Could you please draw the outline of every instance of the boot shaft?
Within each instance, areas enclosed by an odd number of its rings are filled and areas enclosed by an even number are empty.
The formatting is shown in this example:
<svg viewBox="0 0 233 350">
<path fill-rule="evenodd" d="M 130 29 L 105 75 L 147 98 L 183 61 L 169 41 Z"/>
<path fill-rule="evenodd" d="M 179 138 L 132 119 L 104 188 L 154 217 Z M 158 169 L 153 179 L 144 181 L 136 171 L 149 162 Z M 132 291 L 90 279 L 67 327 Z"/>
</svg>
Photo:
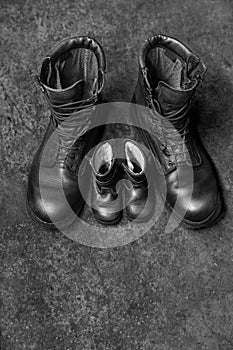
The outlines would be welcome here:
<svg viewBox="0 0 233 350">
<path fill-rule="evenodd" d="M 62 41 L 51 51 L 43 61 L 41 71 L 38 80 L 42 90 L 45 94 L 52 110 L 55 114 L 60 112 L 66 115 L 71 114 L 74 110 L 80 106 L 84 106 L 99 95 L 104 85 L 104 76 L 106 69 L 106 61 L 104 52 L 100 44 L 92 38 L 86 37 L 74 37 Z"/>
<path fill-rule="evenodd" d="M 98 42 L 93 39 L 86 37 L 74 37 L 62 41 L 47 55 L 42 64 L 40 75 L 37 79 L 48 104 L 51 110 L 51 122 L 50 133 L 46 136 L 50 137 L 53 132 L 54 143 L 58 143 L 58 148 L 56 157 L 62 165 L 70 149 L 77 153 L 78 148 L 82 151 L 86 147 L 85 140 L 87 131 L 91 129 L 95 116 L 94 110 L 104 84 L 104 76 L 106 68 L 106 63 L 104 51 Z M 94 143 L 94 131 L 92 139 Z M 81 145 L 81 138 L 84 139 Z M 89 142 L 90 146 L 93 143 Z"/>
<path fill-rule="evenodd" d="M 141 47 L 139 54 L 139 64 L 140 68 L 138 86 L 136 90 L 137 100 L 142 101 L 144 98 L 144 104 L 154 105 L 157 111 L 162 115 L 169 118 L 178 113 L 189 103 L 200 81 L 204 76 L 206 68 L 202 61 L 178 40 L 161 35 L 158 35 L 146 40 Z M 140 97 L 141 92 L 145 96 Z"/>
<path fill-rule="evenodd" d="M 196 119 L 193 106 L 194 95 L 199 82 L 203 79 L 206 69 L 202 61 L 190 50 L 178 40 L 161 35 L 158 35 L 148 39 L 142 44 L 139 54 L 139 64 L 140 68 L 138 82 L 134 97 L 134 102 L 150 108 L 149 118 L 151 121 L 151 127 L 150 131 L 156 141 L 158 150 L 157 154 L 162 157 L 160 161 L 168 172 L 175 167 L 177 162 L 184 163 L 190 163 L 197 165 L 200 163 L 200 158 L 192 141 L 192 136 L 194 129 L 191 125 L 190 121 Z M 151 137 L 143 132 L 147 140 L 151 145 Z"/>
</svg>

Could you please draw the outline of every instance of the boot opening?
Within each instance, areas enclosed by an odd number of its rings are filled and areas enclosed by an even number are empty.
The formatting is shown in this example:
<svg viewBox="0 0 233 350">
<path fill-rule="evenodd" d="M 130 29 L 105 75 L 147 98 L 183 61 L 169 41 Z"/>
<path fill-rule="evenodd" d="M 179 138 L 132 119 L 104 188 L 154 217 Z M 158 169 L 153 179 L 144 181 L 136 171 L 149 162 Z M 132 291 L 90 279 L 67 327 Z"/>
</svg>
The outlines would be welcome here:
<svg viewBox="0 0 233 350">
<path fill-rule="evenodd" d="M 179 90 L 185 90 L 190 88 L 194 85 L 193 81 L 189 79 L 186 73 L 185 64 L 179 57 L 170 50 L 166 48 L 166 49 L 160 47 L 157 47 L 150 49 L 147 55 L 146 62 L 147 67 L 149 70 L 149 75 L 151 79 L 151 84 L 152 88 L 156 88 L 161 80 L 173 88 Z"/>
<path fill-rule="evenodd" d="M 140 173 L 144 172 L 145 168 L 145 159 L 140 149 L 133 143 L 129 141 L 125 143 L 125 150 L 127 165 L 130 171 L 131 171 L 136 174 L 140 174 Z"/>
<path fill-rule="evenodd" d="M 42 81 L 49 87 L 55 89 L 66 89 L 70 87 L 76 83 L 83 83 L 79 85 L 81 90 L 80 97 L 84 99 L 88 98 L 91 94 L 95 93 L 98 88 L 97 84 L 98 82 L 98 66 L 97 59 L 93 51 L 85 48 L 75 48 L 61 55 L 55 61 L 50 61 L 50 64 L 48 68 L 48 73 L 46 77 L 42 77 Z"/>
<path fill-rule="evenodd" d="M 112 167 L 113 159 L 113 155 L 112 148 L 110 144 L 106 142 L 107 143 L 102 144 L 97 150 L 94 156 L 93 163 L 94 169 L 96 172 L 97 173 L 101 175 L 104 175 L 109 172 L 110 168 Z"/>
</svg>

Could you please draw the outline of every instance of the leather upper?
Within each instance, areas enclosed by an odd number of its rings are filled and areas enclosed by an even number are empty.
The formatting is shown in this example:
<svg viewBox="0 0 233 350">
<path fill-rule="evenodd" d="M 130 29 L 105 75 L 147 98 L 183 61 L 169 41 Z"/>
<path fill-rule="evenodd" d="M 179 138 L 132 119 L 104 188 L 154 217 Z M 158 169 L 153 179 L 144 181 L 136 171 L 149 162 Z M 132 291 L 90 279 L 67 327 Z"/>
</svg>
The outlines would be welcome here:
<svg viewBox="0 0 233 350">
<path fill-rule="evenodd" d="M 146 158 L 144 153 L 142 149 L 139 144 L 131 140 L 125 141 L 125 147 L 126 161 L 122 163 L 125 173 L 125 178 L 130 182 L 125 184 L 125 193 L 126 215 L 130 220 L 145 221 L 153 214 L 154 204 L 153 188 L 148 186 L 148 181 L 151 179 L 146 179 L 150 172 L 147 172 L 147 168 L 151 166 L 150 161 L 150 157 Z"/>
<path fill-rule="evenodd" d="M 93 156 L 90 162 L 92 169 L 92 191 L 91 200 L 92 210 L 94 214 L 96 220 L 106 225 L 116 224 L 120 220 L 122 216 L 122 197 L 117 186 L 118 181 L 122 178 L 121 164 L 120 160 L 116 159 L 113 154 L 111 143 L 107 142 L 102 144 L 98 145 L 94 152 Z M 106 158 L 109 162 L 107 163 Z"/>
<path fill-rule="evenodd" d="M 152 150 L 159 160 L 163 170 L 167 186 L 167 203 L 170 208 L 175 210 L 177 216 L 194 228 L 210 224 L 222 206 L 219 186 L 215 168 L 195 129 L 196 122 L 198 118 L 198 112 L 194 107 L 193 96 L 200 80 L 204 75 L 206 68 L 202 61 L 185 46 L 177 40 L 163 35 L 157 35 L 148 39 L 142 44 L 139 54 L 140 73 L 134 97 L 134 102 L 149 107 L 152 111 L 149 118 L 151 118 L 154 132 L 145 133 L 142 129 L 143 138 Z M 160 70 L 153 61 L 149 67 L 148 54 L 157 47 L 162 50 L 160 56 L 156 53 Z M 175 87 L 170 84 L 168 79 L 169 75 L 164 69 L 170 69 L 170 81 L 175 82 L 185 76 L 187 87 Z M 156 73 L 152 69 L 158 70 L 157 77 L 155 82 Z"/>
<path fill-rule="evenodd" d="M 200 58 L 193 53 L 188 47 L 176 39 L 174 38 L 159 34 L 146 39 L 140 48 L 139 55 L 139 60 L 140 68 L 143 69 L 147 68 L 146 61 L 146 57 L 150 49 L 157 47 L 167 48 L 174 52 L 174 54 L 180 57 L 187 65 L 187 71 L 189 76 L 192 77 L 196 75 L 200 74 L 202 78 L 206 70 L 204 63 L 200 59 Z"/>
<path fill-rule="evenodd" d="M 103 128 L 99 127 L 89 130 L 93 120 L 96 116 L 95 105 L 98 101 L 99 93 L 103 86 L 103 80 L 98 81 L 99 73 L 104 74 L 106 62 L 104 53 L 100 45 L 93 39 L 86 37 L 76 37 L 64 40 L 54 48 L 43 62 L 39 82 L 47 102 L 51 110 L 50 122 L 40 146 L 33 160 L 28 180 L 27 200 L 29 209 L 35 220 L 45 225 L 52 226 L 67 220 L 80 212 L 84 204 L 84 200 L 80 192 L 80 184 L 83 189 L 88 189 L 87 179 L 90 178 L 88 166 L 83 165 L 84 156 L 96 143 L 101 136 Z M 86 51 L 80 51 L 83 47 Z M 96 66 L 95 60 L 97 60 L 98 66 Z M 98 85 L 96 90 L 96 81 Z"/>
</svg>

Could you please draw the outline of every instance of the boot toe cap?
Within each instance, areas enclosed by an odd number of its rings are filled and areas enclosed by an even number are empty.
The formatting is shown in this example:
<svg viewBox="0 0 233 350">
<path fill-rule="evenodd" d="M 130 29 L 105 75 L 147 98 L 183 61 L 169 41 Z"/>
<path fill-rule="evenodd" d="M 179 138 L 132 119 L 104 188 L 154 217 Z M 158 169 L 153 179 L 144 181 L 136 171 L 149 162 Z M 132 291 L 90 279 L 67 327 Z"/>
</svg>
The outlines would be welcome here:
<svg viewBox="0 0 233 350">
<path fill-rule="evenodd" d="M 82 197 L 79 192 L 73 189 L 71 194 L 68 193 L 67 196 L 65 193 L 53 188 L 40 188 L 40 190 L 34 188 L 30 188 L 30 192 L 28 189 L 27 198 L 27 204 L 29 212 L 34 220 L 40 224 L 48 227 L 52 227 L 57 225 L 61 227 L 70 225 L 74 221 L 81 209 L 83 205 L 83 201 Z"/>
<path fill-rule="evenodd" d="M 184 220 L 191 222 L 195 225 L 202 225 L 200 224 L 206 225 L 214 221 L 217 212 L 221 211 L 222 204 L 221 202 L 220 195 L 217 193 L 210 193 L 208 196 L 208 193 L 203 193 L 203 195 L 198 198 L 192 198 L 184 217 Z"/>
<path fill-rule="evenodd" d="M 151 216 L 153 213 L 153 208 L 154 206 L 152 201 L 150 200 L 145 201 L 139 200 L 135 200 L 128 204 L 128 205 L 126 208 L 126 213 L 129 220 L 144 221 L 151 217 Z"/>
<path fill-rule="evenodd" d="M 173 207 L 177 213 L 177 217 L 185 224 L 193 228 L 198 228 L 205 227 L 215 222 L 220 213 L 222 209 L 222 204 L 220 195 L 218 191 L 204 191 L 197 194 L 193 193 L 192 195 L 184 196 L 181 198 L 178 197 L 176 204 Z"/>
<path fill-rule="evenodd" d="M 115 224 L 119 222 L 122 216 L 122 211 L 119 211 L 119 209 L 115 209 L 110 207 L 111 206 L 107 207 L 102 206 L 101 208 L 100 206 L 97 208 L 92 208 L 93 213 L 96 220 L 101 223 L 107 225 L 111 225 Z"/>
</svg>

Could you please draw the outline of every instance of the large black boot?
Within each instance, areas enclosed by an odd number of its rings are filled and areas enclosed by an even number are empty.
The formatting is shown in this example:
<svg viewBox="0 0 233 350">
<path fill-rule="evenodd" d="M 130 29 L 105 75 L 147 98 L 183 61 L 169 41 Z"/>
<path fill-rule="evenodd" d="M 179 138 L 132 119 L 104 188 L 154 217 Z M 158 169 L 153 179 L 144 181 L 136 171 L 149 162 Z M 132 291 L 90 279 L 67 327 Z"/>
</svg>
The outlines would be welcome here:
<svg viewBox="0 0 233 350">
<path fill-rule="evenodd" d="M 175 39 L 161 35 L 157 35 L 143 42 L 140 50 L 139 57 L 140 73 L 133 101 L 135 103 L 149 108 L 148 118 L 151 118 L 151 125 L 153 132 L 153 137 L 151 132 L 142 131 L 144 141 L 158 159 L 165 178 L 167 188 L 166 203 L 173 212 L 178 221 L 182 221 L 190 228 L 199 228 L 207 226 L 216 221 L 222 211 L 222 202 L 216 173 L 212 162 L 198 136 L 195 128 L 198 118 L 198 113 L 193 103 L 195 90 L 203 77 L 206 69 L 201 60 L 184 45 Z M 138 115 L 140 124 L 140 115 Z"/>
<path fill-rule="evenodd" d="M 42 90 L 51 109 L 50 122 L 43 140 L 34 158 L 28 180 L 27 203 L 29 214 L 39 223 L 50 228 L 68 226 L 81 210 L 84 203 L 78 182 L 78 175 L 80 182 L 89 180 L 84 171 L 85 167 L 80 167 L 86 153 L 98 142 L 101 135 L 100 128 L 92 128 L 97 117 L 95 107 L 99 100 L 100 93 L 103 87 L 106 64 L 103 49 L 94 39 L 86 37 L 75 37 L 64 40 L 52 50 L 44 60 L 42 66 L 39 81 Z"/>
</svg>

